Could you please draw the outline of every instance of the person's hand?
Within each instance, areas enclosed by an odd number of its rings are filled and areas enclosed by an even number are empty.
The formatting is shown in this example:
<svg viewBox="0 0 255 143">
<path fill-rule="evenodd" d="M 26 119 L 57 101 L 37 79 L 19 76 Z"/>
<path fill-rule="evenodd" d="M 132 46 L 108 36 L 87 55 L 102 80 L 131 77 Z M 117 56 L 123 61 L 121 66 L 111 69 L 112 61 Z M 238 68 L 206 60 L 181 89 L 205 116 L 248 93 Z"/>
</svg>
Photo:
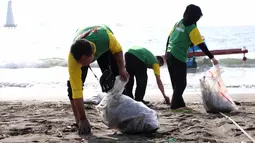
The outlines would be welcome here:
<svg viewBox="0 0 255 143">
<path fill-rule="evenodd" d="M 124 81 L 127 81 L 129 79 L 129 75 L 127 71 L 125 70 L 127 69 L 121 69 L 119 73 L 121 77 Z"/>
<path fill-rule="evenodd" d="M 169 105 L 171 104 L 170 101 L 169 97 L 165 96 L 164 95 L 165 101 L 165 103 Z"/>
<path fill-rule="evenodd" d="M 89 123 L 87 119 L 82 119 L 84 120 L 79 120 L 79 126 L 78 124 L 79 130 L 79 135 L 87 135 L 91 133 L 91 128 Z"/>
<path fill-rule="evenodd" d="M 215 65 L 219 64 L 218 60 L 217 60 L 214 58 L 212 58 L 211 61 L 213 65 Z"/>
</svg>

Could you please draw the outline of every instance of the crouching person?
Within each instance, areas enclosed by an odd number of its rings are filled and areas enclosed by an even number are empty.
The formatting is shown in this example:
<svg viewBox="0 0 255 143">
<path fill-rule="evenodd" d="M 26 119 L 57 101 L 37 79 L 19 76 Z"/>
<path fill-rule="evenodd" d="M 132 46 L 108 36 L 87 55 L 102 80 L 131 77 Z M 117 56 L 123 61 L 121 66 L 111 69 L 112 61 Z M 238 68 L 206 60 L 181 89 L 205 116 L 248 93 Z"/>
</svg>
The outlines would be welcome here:
<svg viewBox="0 0 255 143">
<path fill-rule="evenodd" d="M 84 109 L 83 98 L 83 85 L 85 81 L 90 63 L 97 61 L 102 73 L 110 70 L 115 76 L 120 75 L 123 80 L 128 80 L 129 75 L 125 69 L 123 57 L 122 49 L 118 41 L 117 41 L 110 28 L 105 25 L 97 26 L 85 27 L 81 28 L 76 31 L 75 37 L 69 53 L 68 60 L 68 65 L 69 79 L 67 82 L 68 94 L 72 107 L 76 122 L 78 126 L 79 130 L 79 134 L 90 134 L 90 125 L 85 113 Z M 103 90 L 109 90 L 108 88 Z"/>
<path fill-rule="evenodd" d="M 160 76 L 160 66 L 163 66 L 164 62 L 163 58 L 160 56 L 155 56 L 147 49 L 143 47 L 132 47 L 125 53 L 125 57 L 126 69 L 130 76 L 129 81 L 127 84 L 123 93 L 124 94 L 130 97 L 135 99 L 136 101 L 140 101 L 144 103 L 144 104 L 148 104 L 150 102 L 144 100 L 145 93 L 146 89 L 148 76 L 147 75 L 147 68 L 152 68 L 154 71 L 156 79 L 157 84 L 167 104 L 170 104 L 169 98 L 165 95 L 164 88 Z M 132 89 L 133 91 L 134 81 L 134 76 L 136 79 L 137 86 L 135 92 L 135 96 L 133 96 Z"/>
</svg>

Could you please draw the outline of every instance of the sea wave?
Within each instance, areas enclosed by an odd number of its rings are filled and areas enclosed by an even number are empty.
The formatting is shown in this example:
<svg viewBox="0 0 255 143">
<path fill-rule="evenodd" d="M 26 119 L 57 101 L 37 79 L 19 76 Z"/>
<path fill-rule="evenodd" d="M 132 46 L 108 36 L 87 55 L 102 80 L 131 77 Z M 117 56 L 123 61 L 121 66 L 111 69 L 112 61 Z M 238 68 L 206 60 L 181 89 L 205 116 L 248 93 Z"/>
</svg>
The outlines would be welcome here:
<svg viewBox="0 0 255 143">
<path fill-rule="evenodd" d="M 23 83 L 5 82 L 0 82 L 0 88 L 12 87 L 25 88 L 37 87 L 41 87 L 62 88 L 66 88 L 66 83 L 58 82 L 52 82 L 48 83 L 44 82 L 40 83 L 41 82 L 33 83 Z M 243 88 L 247 89 L 251 88 L 255 88 L 255 84 L 242 84 L 234 83 L 231 85 L 226 85 L 227 88 Z M 84 87 L 87 88 L 99 89 L 100 87 L 98 83 L 86 83 L 85 82 Z M 192 84 L 188 83 L 186 88 L 189 89 L 199 89 L 199 84 Z M 159 87 L 155 84 L 148 84 L 147 87 L 149 89 L 156 89 Z M 164 84 L 164 88 L 167 89 L 172 89 L 172 85 L 170 84 Z"/>
<path fill-rule="evenodd" d="M 0 68 L 12 69 L 23 68 L 42 68 L 61 67 L 67 67 L 67 60 L 63 58 L 44 58 L 46 59 L 41 59 L 34 61 L 4 61 L 0 62 Z M 241 59 L 237 58 L 223 58 L 219 59 L 219 61 L 222 66 L 229 67 L 236 67 L 240 68 L 241 67 L 245 67 L 254 68 L 255 66 L 255 58 L 248 58 L 245 62 Z M 211 64 L 210 60 L 206 59 L 197 59 L 197 61 L 198 67 L 202 67 L 204 66 L 211 65 Z M 97 62 L 95 62 L 90 65 L 92 67 L 98 67 L 98 66 Z"/>
<path fill-rule="evenodd" d="M 244 59 L 234 58 L 223 58 L 219 59 L 219 64 L 220 62 L 221 66 L 228 67 L 236 67 L 240 68 L 238 67 L 254 68 L 255 66 L 255 59 L 251 58 L 251 59 L 246 58 L 248 59 L 245 61 L 242 60 Z M 197 60 L 197 63 L 198 67 L 206 65 L 211 65 L 211 61 L 208 59 L 199 59 L 201 60 Z"/>
</svg>

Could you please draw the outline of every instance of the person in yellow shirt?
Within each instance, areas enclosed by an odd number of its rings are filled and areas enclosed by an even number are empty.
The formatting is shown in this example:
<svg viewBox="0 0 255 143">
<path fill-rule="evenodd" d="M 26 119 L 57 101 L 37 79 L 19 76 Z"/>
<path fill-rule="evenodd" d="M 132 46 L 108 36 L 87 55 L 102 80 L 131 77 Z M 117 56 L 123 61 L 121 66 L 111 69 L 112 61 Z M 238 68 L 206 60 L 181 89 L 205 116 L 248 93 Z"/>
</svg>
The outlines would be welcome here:
<svg viewBox="0 0 255 143">
<path fill-rule="evenodd" d="M 148 76 L 147 75 L 147 68 L 152 68 L 154 71 L 158 87 L 160 90 L 167 104 L 171 104 L 170 103 L 169 97 L 166 96 L 164 91 L 164 87 L 161 80 L 160 75 L 160 66 L 164 66 L 164 61 L 162 57 L 160 56 L 155 56 L 147 49 L 143 47 L 137 46 L 133 46 L 135 47 L 130 48 L 125 54 L 126 69 L 128 72 L 130 76 L 129 81 L 127 84 L 123 93 L 124 94 L 130 97 L 135 99 L 136 101 L 140 101 L 144 103 L 144 104 L 148 104 L 149 102 L 148 101 L 144 101 L 143 98 L 144 98 L 146 89 Z M 135 97 L 134 97 L 132 92 L 134 83 L 134 78 L 135 76 L 137 85 L 135 93 Z"/>
<path fill-rule="evenodd" d="M 83 85 L 85 81 L 90 63 L 91 63 L 97 60 L 97 62 L 103 74 L 100 79 L 101 86 L 110 82 L 106 80 L 101 80 L 101 79 L 106 71 L 111 71 L 114 76 L 120 75 L 123 80 L 128 80 L 129 76 L 125 68 L 124 64 L 122 48 L 118 41 L 116 39 L 111 30 L 108 26 L 104 25 L 97 26 L 83 27 L 77 30 L 69 53 L 68 60 L 68 65 L 69 79 L 67 82 L 68 92 L 68 96 L 71 102 L 72 107 L 76 122 L 78 126 L 79 130 L 79 134 L 90 134 L 90 125 L 87 118 L 84 110 L 83 97 Z M 103 92 L 107 92 L 111 87 L 108 89 L 103 89 L 102 87 Z M 114 79 L 107 79 L 112 83 Z"/>
</svg>

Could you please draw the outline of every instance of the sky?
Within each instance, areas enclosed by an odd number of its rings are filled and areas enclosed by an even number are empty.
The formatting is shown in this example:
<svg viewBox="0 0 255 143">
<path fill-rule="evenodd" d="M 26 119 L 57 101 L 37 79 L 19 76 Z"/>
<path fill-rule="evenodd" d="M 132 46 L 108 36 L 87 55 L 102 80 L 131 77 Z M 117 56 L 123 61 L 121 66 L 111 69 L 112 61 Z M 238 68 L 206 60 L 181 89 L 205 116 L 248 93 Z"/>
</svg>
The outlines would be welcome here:
<svg viewBox="0 0 255 143">
<path fill-rule="evenodd" d="M 121 23 L 137 25 L 149 24 L 155 25 L 159 25 L 163 23 L 168 24 L 172 24 L 181 19 L 185 9 L 188 4 L 195 4 L 201 7 L 203 16 L 198 23 L 201 26 L 228 26 L 251 25 L 255 25 L 255 19 L 251 13 L 255 13 L 254 5 L 255 1 L 253 0 L 125 0 L 72 0 L 12 0 L 13 4 L 14 19 L 16 24 L 31 24 L 35 23 L 56 24 L 60 23 L 65 25 L 69 25 L 75 23 L 79 24 L 90 23 Z M 0 0 L 0 22 L 2 26 L 5 23 L 8 0 Z"/>
</svg>

